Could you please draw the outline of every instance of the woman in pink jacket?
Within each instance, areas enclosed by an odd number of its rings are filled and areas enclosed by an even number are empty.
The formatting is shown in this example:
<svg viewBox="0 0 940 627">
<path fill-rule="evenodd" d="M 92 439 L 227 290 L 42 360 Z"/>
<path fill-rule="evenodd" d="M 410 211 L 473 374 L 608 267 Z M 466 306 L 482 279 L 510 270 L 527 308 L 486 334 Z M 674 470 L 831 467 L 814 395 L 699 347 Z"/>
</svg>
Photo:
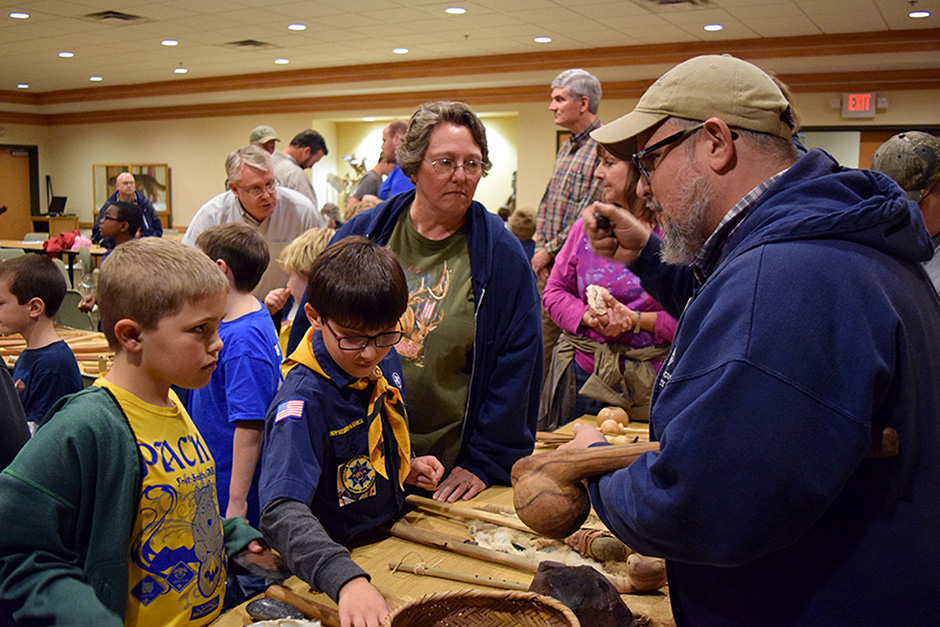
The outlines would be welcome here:
<svg viewBox="0 0 940 627">
<path fill-rule="evenodd" d="M 648 420 L 649 397 L 653 381 L 675 332 L 676 322 L 641 286 L 638 278 L 621 264 L 594 254 L 584 233 L 582 220 L 578 219 L 571 228 L 566 242 L 558 254 L 543 294 L 543 304 L 549 315 L 563 331 L 548 368 L 540 406 L 539 429 L 551 429 L 586 414 L 596 414 L 603 406 L 614 405 L 624 407 L 632 420 Z M 634 215 L 650 224 L 658 234 L 654 213 L 635 194 L 638 173 L 632 164 L 618 159 L 598 145 L 600 161 L 593 175 L 601 181 L 607 202 L 630 208 Z M 602 314 L 588 306 L 588 286 L 607 288 L 612 298 L 604 299 L 609 311 Z"/>
</svg>

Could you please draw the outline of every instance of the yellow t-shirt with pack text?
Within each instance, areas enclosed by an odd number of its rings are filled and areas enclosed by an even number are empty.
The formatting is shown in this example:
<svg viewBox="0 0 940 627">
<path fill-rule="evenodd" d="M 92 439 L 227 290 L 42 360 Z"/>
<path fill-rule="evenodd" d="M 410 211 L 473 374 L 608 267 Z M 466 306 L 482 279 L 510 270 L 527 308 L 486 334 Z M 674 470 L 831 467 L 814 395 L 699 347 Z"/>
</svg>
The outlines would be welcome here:
<svg viewBox="0 0 940 627">
<path fill-rule="evenodd" d="M 126 626 L 206 626 L 219 615 L 225 592 L 226 568 L 222 529 L 215 484 L 215 463 L 193 422 L 175 394 L 170 392 L 173 407 L 162 407 L 145 402 L 133 394 L 103 379 L 94 382 L 113 393 L 128 419 L 135 436 L 142 463 L 142 488 L 130 544 L 127 608 L 124 621 Z"/>
</svg>

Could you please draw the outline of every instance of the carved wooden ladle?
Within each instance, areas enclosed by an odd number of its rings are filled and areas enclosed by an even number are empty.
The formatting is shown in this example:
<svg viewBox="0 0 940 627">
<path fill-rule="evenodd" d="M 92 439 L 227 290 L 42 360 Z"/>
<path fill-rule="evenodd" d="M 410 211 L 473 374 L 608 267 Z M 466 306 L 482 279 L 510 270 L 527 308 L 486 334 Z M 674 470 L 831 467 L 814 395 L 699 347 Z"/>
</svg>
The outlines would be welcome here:
<svg viewBox="0 0 940 627">
<path fill-rule="evenodd" d="M 515 510 L 520 519 L 532 529 L 545 536 L 559 539 L 569 536 L 580 528 L 590 512 L 590 498 L 582 481 L 586 477 L 607 473 L 628 466 L 645 452 L 660 450 L 657 442 L 577 449 L 564 449 L 534 454 L 516 461 L 511 472 Z"/>
</svg>

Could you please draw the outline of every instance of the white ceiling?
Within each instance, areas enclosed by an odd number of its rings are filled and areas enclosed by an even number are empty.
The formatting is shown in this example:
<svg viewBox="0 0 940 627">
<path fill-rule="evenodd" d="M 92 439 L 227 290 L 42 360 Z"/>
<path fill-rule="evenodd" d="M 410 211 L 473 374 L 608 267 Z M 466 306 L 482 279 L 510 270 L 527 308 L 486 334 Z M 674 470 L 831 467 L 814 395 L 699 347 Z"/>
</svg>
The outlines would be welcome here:
<svg viewBox="0 0 940 627">
<path fill-rule="evenodd" d="M 931 11 L 929 19 L 908 19 L 911 0 L 689 0 L 661 7 L 651 0 L 193 0 L 0 0 L 0 91 L 16 90 L 18 83 L 28 83 L 30 94 L 97 86 L 133 84 L 314 68 L 447 58 L 638 45 L 750 39 L 940 27 L 940 0 L 916 0 L 917 8 Z M 879 69 L 940 68 L 937 51 L 916 55 L 880 55 L 873 63 Z M 839 66 L 821 57 L 781 59 L 778 64 L 801 72 L 830 71 Z M 93 22 L 82 16 L 109 9 L 144 17 L 139 23 Z M 248 39 L 273 44 L 272 49 L 252 50 L 230 49 L 226 43 Z M 448 16 L 443 9 L 455 5 L 467 8 L 466 15 Z M 725 29 L 716 33 L 703 31 L 703 25 L 720 22 Z M 288 31 L 287 25 L 298 21 L 308 26 L 304 32 Z M 12 10 L 31 14 L 26 21 L 7 17 Z M 532 39 L 543 34 L 554 39 L 551 44 L 537 44 Z M 623 81 L 630 73 L 617 68 L 606 69 Z M 159 44 L 166 37 L 180 41 L 172 48 Z M 408 47 L 408 55 L 391 54 L 394 47 Z M 58 51 L 74 52 L 74 59 L 57 58 Z M 190 70 L 184 76 L 172 73 L 179 64 Z M 274 58 L 289 58 L 289 65 L 274 65 Z M 104 77 L 101 83 L 88 82 L 91 75 Z"/>
</svg>

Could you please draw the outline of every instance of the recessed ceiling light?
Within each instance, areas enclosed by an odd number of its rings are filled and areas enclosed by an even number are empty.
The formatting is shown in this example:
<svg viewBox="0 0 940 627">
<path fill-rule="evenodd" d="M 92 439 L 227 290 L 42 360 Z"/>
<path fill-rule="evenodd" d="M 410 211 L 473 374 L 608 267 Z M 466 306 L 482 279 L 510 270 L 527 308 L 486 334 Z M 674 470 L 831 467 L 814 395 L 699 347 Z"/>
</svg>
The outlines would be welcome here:
<svg viewBox="0 0 940 627">
<path fill-rule="evenodd" d="M 61 58 L 71 58 L 75 56 L 73 52 L 67 51 L 60 51 L 57 55 Z"/>
<path fill-rule="evenodd" d="M 714 32 L 720 31 L 723 30 L 723 26 L 720 24 L 708 24 L 703 27 L 705 31 Z"/>
<path fill-rule="evenodd" d="M 31 16 L 27 13 L 23 12 L 11 12 L 10 14 L 9 12 L 9 17 L 15 19 L 27 19 Z"/>
<path fill-rule="evenodd" d="M 445 9 L 445 13 L 453 15 L 461 15 L 467 13 L 466 8 L 453 6 L 454 7 L 449 7 Z"/>
<path fill-rule="evenodd" d="M 184 74 L 188 72 L 188 69 L 184 67 L 178 67 L 174 69 L 174 73 L 180 74 Z"/>
<path fill-rule="evenodd" d="M 928 11 L 922 10 L 911 11 L 908 15 L 911 18 L 916 19 L 929 17 L 932 14 Z"/>
<path fill-rule="evenodd" d="M 176 46 L 179 44 L 178 40 L 172 39 L 165 39 L 161 41 L 161 45 L 169 47 Z"/>
<path fill-rule="evenodd" d="M 399 48 L 395 48 L 391 51 L 396 54 L 405 54 L 409 53 L 409 48 L 400 47 Z"/>
<path fill-rule="evenodd" d="M 99 82 L 103 81 L 103 78 L 100 76 L 91 76 L 90 78 L 89 76 L 89 81 L 94 82 Z"/>
<path fill-rule="evenodd" d="M 28 89 L 29 87 L 29 85 L 25 83 L 19 83 L 17 86 L 18 89 Z"/>
<path fill-rule="evenodd" d="M 549 43 L 553 42 L 551 37 L 543 36 L 539 36 L 534 38 L 535 43 Z"/>
<path fill-rule="evenodd" d="M 373 116 L 367 116 L 362 118 L 362 120 L 365 122 L 373 122 L 377 119 Z"/>
<path fill-rule="evenodd" d="M 274 60 L 274 64 L 285 65 L 289 63 L 289 59 L 285 58 L 278 58 Z"/>
<path fill-rule="evenodd" d="M 287 26 L 288 30 L 297 31 L 302 31 L 306 30 L 307 26 L 304 24 L 298 23 L 294 23 Z"/>
</svg>

